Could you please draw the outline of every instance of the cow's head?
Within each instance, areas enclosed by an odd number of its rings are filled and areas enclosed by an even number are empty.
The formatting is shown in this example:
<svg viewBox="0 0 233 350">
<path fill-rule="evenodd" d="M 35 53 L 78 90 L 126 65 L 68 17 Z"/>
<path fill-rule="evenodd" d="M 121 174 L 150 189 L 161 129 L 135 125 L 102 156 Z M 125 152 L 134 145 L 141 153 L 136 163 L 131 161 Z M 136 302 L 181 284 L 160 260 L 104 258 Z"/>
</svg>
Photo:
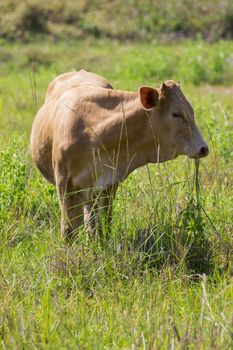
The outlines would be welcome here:
<svg viewBox="0 0 233 350">
<path fill-rule="evenodd" d="M 179 155 L 186 155 L 192 158 L 201 158 L 207 156 L 209 152 L 208 147 L 201 135 L 196 125 L 194 118 L 194 112 L 192 106 L 181 91 L 179 83 L 175 83 L 174 81 L 167 81 L 162 84 L 160 88 L 156 89 L 149 87 L 142 87 L 139 89 L 139 93 L 142 106 L 147 112 L 151 126 L 151 128 L 159 145 L 159 159 L 162 161 L 170 159 L 173 159 Z"/>
</svg>

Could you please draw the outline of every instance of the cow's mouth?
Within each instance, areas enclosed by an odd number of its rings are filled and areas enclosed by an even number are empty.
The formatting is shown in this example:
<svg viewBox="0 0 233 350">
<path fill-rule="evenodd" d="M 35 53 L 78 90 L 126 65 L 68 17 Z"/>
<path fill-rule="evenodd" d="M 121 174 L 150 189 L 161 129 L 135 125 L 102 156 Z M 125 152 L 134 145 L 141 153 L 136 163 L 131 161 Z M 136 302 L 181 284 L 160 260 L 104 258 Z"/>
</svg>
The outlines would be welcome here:
<svg viewBox="0 0 233 350">
<path fill-rule="evenodd" d="M 199 159 L 200 158 L 199 155 L 189 155 L 187 156 L 191 159 Z"/>
</svg>

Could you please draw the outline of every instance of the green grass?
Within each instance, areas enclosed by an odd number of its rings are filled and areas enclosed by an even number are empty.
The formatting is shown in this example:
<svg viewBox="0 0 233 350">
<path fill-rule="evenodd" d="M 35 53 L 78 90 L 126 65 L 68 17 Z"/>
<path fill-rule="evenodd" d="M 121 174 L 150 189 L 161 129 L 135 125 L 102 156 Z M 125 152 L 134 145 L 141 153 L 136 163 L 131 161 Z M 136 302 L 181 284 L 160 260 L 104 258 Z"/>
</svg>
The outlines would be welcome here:
<svg viewBox="0 0 233 350">
<path fill-rule="evenodd" d="M 55 40 L 63 38 L 74 38 L 78 39 L 90 36 L 97 38 L 110 38 L 124 41 L 129 40 L 154 41 L 158 42 L 184 38 L 203 38 L 212 42 L 224 38 L 233 39 L 233 6 L 231 0 L 187 0 L 171 0 L 166 2 L 147 0 L 142 1 L 132 0 L 125 2 L 118 0 L 109 1 L 105 0 L 80 0 L 75 2 L 71 0 L 52 0 L 48 2 L 44 0 L 29 0 L 22 2 L 15 0 L 2 0 L 0 4 L 0 11 L 2 15 L 0 19 L 0 37 L 13 41 L 31 41 L 35 36 L 50 37 Z"/>
<path fill-rule="evenodd" d="M 88 39 L 79 42 L 71 41 L 56 43 L 44 40 L 27 44 L 11 44 L 4 42 L 0 49 L 0 224 L 1 235 L 0 254 L 0 348 L 7 349 L 227 349 L 233 348 L 233 287 L 232 280 L 233 186 L 233 107 L 232 42 L 221 42 L 210 45 L 200 41 L 193 42 L 189 41 L 168 46 L 130 43 L 126 46 L 114 41 Z M 60 72 L 83 68 L 105 75 L 115 88 L 135 90 L 142 84 L 157 86 L 164 80 L 172 78 L 181 81 L 182 87 L 194 106 L 197 122 L 210 147 L 210 155 L 200 163 L 200 189 L 198 206 L 195 187 L 195 163 L 182 156 L 173 162 L 141 168 L 132 173 L 120 187 L 114 205 L 114 221 L 110 239 L 101 246 L 96 238 L 89 238 L 85 230 L 81 229 L 76 243 L 67 247 L 61 239 L 59 229 L 60 212 L 55 189 L 44 181 L 32 164 L 28 151 L 30 129 L 36 110 L 42 103 L 48 83 Z"/>
</svg>

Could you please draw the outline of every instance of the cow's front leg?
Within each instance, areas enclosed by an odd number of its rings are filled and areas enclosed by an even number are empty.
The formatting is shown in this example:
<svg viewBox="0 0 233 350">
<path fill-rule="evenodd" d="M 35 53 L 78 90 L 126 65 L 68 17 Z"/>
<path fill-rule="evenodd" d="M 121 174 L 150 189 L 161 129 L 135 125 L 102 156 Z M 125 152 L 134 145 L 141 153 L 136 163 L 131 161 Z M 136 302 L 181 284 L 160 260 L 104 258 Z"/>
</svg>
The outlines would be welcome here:
<svg viewBox="0 0 233 350">
<path fill-rule="evenodd" d="M 63 176 L 59 176 L 61 177 L 57 178 L 56 185 L 60 203 L 61 213 L 61 233 L 64 238 L 69 242 L 74 241 L 79 228 L 83 223 L 83 199 L 81 193 L 76 190 L 72 185 L 70 179 Z"/>
<path fill-rule="evenodd" d="M 114 200 L 117 188 L 117 186 L 112 186 L 103 191 L 102 196 L 102 221 L 104 225 L 105 231 L 108 236 L 109 233 L 111 228 L 113 217 L 112 212 L 113 214 L 113 200 Z M 103 230 L 101 233 L 102 233 L 103 236 Z"/>
<path fill-rule="evenodd" d="M 113 200 L 116 194 L 117 186 L 112 187 L 101 191 L 90 201 L 84 205 L 84 221 L 87 229 L 90 234 L 99 234 L 101 240 L 106 236 L 108 236 L 111 228 L 112 220 L 112 216 Z"/>
</svg>

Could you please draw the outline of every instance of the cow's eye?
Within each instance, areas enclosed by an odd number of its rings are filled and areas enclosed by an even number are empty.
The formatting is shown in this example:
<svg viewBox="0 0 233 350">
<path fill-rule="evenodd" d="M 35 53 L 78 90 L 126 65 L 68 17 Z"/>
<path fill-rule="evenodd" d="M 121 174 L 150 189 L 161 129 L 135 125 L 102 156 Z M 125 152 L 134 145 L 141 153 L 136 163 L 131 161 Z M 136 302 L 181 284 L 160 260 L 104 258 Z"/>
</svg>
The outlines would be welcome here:
<svg viewBox="0 0 233 350">
<path fill-rule="evenodd" d="M 179 113 L 174 113 L 171 115 L 175 118 L 183 118 L 183 114 Z"/>
</svg>

